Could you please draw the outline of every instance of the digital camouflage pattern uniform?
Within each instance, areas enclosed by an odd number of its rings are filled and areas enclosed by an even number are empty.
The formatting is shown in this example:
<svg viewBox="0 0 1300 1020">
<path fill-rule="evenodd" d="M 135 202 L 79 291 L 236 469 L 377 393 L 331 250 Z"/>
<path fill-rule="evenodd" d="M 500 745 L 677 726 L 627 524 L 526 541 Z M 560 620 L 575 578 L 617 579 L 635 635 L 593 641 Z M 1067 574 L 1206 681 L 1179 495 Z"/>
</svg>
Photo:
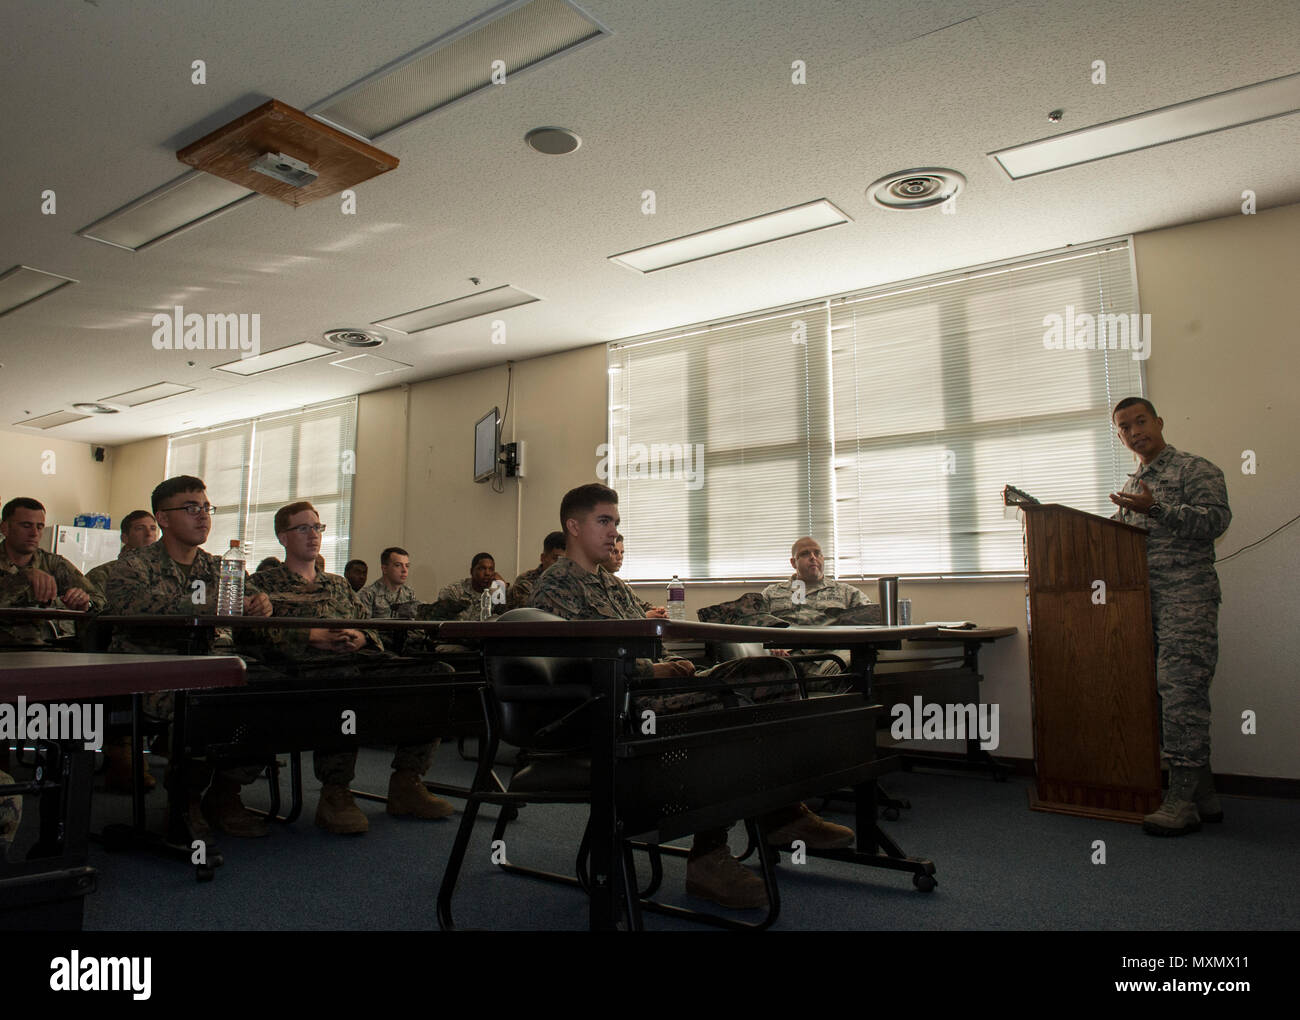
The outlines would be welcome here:
<svg viewBox="0 0 1300 1020">
<path fill-rule="evenodd" d="M 466 578 L 443 587 L 438 594 L 438 601 L 449 600 L 453 601 L 468 600 L 470 604 L 454 618 L 457 620 L 474 622 L 479 620 L 482 594 L 474 588 L 472 578 Z M 494 602 L 492 606 L 492 615 L 499 615 L 510 608 L 510 592 L 507 586 L 504 602 Z"/>
<path fill-rule="evenodd" d="M 1210 709 L 1209 690 L 1217 662 L 1217 619 L 1221 593 L 1215 566 L 1214 540 L 1225 532 L 1231 520 L 1223 472 L 1209 461 L 1167 445 L 1149 465 L 1140 465 L 1123 486 L 1122 493 L 1139 494 L 1139 483 L 1145 482 L 1163 511 L 1155 518 L 1128 510 L 1117 511 L 1112 518 L 1147 531 L 1147 560 L 1157 655 L 1157 686 L 1162 705 L 1163 755 L 1172 766 L 1196 768 L 1210 764 Z"/>
<path fill-rule="evenodd" d="M 199 548 L 189 566 L 173 561 L 162 539 L 148 546 L 131 550 L 114 562 L 106 611 L 112 615 L 163 615 L 196 616 L 215 614 L 221 558 Z M 211 633 L 184 627 L 160 627 L 115 625 L 109 652 L 144 654 L 235 654 L 230 628 L 215 628 Z M 153 717 L 170 721 L 174 713 L 175 692 L 153 692 L 143 695 L 143 710 Z M 257 765 L 224 770 L 221 775 L 245 786 L 262 771 Z M 194 790 L 207 787 L 207 770 L 196 768 L 187 781 Z M 247 597 L 260 591 L 245 574 L 245 593 Z"/>
<path fill-rule="evenodd" d="M 116 559 L 99 565 L 90 569 L 85 575 L 107 598 L 108 584 L 113 567 L 131 550 L 124 546 Z"/>
<path fill-rule="evenodd" d="M 37 547 L 28 566 L 20 568 L 9 559 L 4 540 L 0 538 L 0 608 L 35 607 L 34 592 L 24 570 L 33 567 L 50 574 L 56 579 L 59 596 L 72 588 L 85 590 L 91 600 L 89 613 L 104 609 L 105 601 L 102 589 L 86 577 L 66 558 Z M 75 635 L 75 626 L 69 621 L 42 621 L 22 624 L 0 625 L 0 648 L 30 648 L 46 646 L 57 640 Z M 56 596 L 53 608 L 65 608 Z"/>
<path fill-rule="evenodd" d="M 21 822 L 23 802 L 23 797 L 18 795 L 0 797 L 0 861 L 4 860 L 9 846 L 13 841 Z M 0 786 L 14 784 L 14 778 L 0 769 Z"/>
<path fill-rule="evenodd" d="M 532 606 L 568 620 L 629 620 L 646 618 L 636 596 L 622 579 L 602 568 L 592 574 L 567 557 L 559 560 L 544 573 L 533 591 Z M 730 682 L 769 678 L 775 681 L 785 681 L 791 678 L 788 664 L 775 657 L 764 656 L 722 663 L 710 670 L 698 671 L 694 676 L 712 686 Z M 721 707 L 724 701 L 709 692 L 680 693 L 637 698 L 637 711 L 649 709 L 659 713 Z M 756 701 L 797 699 L 797 691 L 792 685 L 780 683 L 770 687 L 751 688 L 746 695 Z M 648 659 L 636 659 L 636 676 L 644 678 L 653 676 L 653 662 Z"/>
<path fill-rule="evenodd" d="M 848 584 L 823 577 L 821 581 L 799 593 L 794 585 L 798 575 L 792 575 L 788 580 L 768 585 L 762 593 L 768 600 L 769 612 L 795 626 L 827 626 L 839 612 L 868 606 L 868 602 L 859 590 Z M 824 660 L 820 662 L 802 664 L 806 675 L 825 676 L 838 674 L 842 672 L 835 660 Z M 815 653 L 830 651 L 840 656 L 847 665 L 852 653 L 847 649 L 797 649 L 796 653 Z"/>
<path fill-rule="evenodd" d="M 386 619 L 402 616 L 414 619 L 417 608 L 396 612 L 398 606 L 418 607 L 421 603 L 409 584 L 403 584 L 395 590 L 391 590 L 382 577 L 355 593 L 366 611 L 365 616 L 374 619 Z M 426 634 L 421 628 L 406 631 L 402 649 L 403 653 L 422 650 L 426 643 Z"/>
<path fill-rule="evenodd" d="M 540 565 L 520 574 L 510 588 L 507 603 L 507 608 L 517 608 L 529 606 L 533 588 L 544 572 L 545 568 Z"/>
<path fill-rule="evenodd" d="M 368 614 L 357 594 L 342 576 L 328 573 L 318 574 L 314 581 L 309 582 L 282 563 L 256 573 L 252 580 L 271 600 L 275 617 L 364 620 Z M 250 646 L 258 649 L 265 659 L 327 663 L 338 658 L 340 653 L 310 646 L 307 629 L 267 627 L 243 631 Z M 354 777 L 357 751 L 314 752 L 314 769 L 316 777 L 322 784 L 348 786 Z M 410 769 L 421 775 L 430 767 L 437 742 L 397 748 L 392 764 L 394 770 Z M 383 644 L 377 631 L 358 627 L 365 636 L 368 647 L 383 652 Z"/>
</svg>

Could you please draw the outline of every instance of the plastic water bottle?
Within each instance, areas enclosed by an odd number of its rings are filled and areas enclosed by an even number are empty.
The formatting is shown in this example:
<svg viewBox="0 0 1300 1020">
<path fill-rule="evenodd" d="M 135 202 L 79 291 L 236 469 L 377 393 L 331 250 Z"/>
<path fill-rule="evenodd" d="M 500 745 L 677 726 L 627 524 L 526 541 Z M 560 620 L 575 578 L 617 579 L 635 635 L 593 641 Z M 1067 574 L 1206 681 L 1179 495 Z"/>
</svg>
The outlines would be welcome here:
<svg viewBox="0 0 1300 1020">
<path fill-rule="evenodd" d="M 218 585 L 216 614 L 220 616 L 242 615 L 244 592 L 245 561 L 239 539 L 230 539 L 230 547 L 221 560 Z"/>
<path fill-rule="evenodd" d="M 686 616 L 685 605 L 685 586 L 675 573 L 667 588 L 668 600 L 667 604 L 668 620 L 673 621 L 685 621 Z"/>
<path fill-rule="evenodd" d="M 487 621 L 491 619 L 492 615 L 493 606 L 491 598 L 491 587 L 483 590 L 481 594 L 480 600 L 479 621 Z"/>
</svg>

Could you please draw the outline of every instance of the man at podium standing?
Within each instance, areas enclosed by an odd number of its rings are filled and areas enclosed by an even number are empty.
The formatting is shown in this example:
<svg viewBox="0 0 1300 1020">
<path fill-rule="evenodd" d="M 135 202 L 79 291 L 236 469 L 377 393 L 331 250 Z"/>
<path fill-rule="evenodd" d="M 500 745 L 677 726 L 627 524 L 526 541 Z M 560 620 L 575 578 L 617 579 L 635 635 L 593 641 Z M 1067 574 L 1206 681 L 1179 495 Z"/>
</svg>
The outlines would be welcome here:
<svg viewBox="0 0 1300 1020">
<path fill-rule="evenodd" d="M 1130 396 L 1118 402 L 1112 416 L 1122 443 L 1142 461 L 1120 492 L 1109 497 L 1120 508 L 1113 518 L 1146 531 L 1148 571 L 1157 656 L 1157 685 L 1162 707 L 1162 752 L 1170 771 L 1168 794 L 1159 809 L 1143 819 L 1143 830 L 1152 835 L 1175 836 L 1199 830 L 1202 821 L 1221 822 L 1224 816 L 1213 786 L 1210 765 L 1210 713 L 1209 690 L 1217 661 L 1217 618 L 1221 593 L 1215 566 L 1214 540 L 1226 531 L 1231 519 L 1223 472 L 1206 459 L 1174 449 L 1163 440 L 1163 423 L 1148 400 Z"/>
</svg>

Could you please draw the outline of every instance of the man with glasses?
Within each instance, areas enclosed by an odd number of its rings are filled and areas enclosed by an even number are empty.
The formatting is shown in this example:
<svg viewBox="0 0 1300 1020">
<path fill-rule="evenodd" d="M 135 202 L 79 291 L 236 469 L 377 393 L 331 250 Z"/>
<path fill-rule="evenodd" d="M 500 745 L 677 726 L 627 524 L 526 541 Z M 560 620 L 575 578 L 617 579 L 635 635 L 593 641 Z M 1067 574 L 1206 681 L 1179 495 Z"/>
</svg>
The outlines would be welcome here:
<svg viewBox="0 0 1300 1020">
<path fill-rule="evenodd" d="M 269 595 L 277 617 L 365 620 L 366 609 L 342 576 L 317 571 L 315 561 L 325 528 L 312 504 L 301 500 L 278 509 L 273 524 L 285 552 L 285 563 L 254 575 L 254 582 Z M 384 651 L 378 632 L 368 628 L 312 628 L 307 630 L 286 628 L 250 631 L 247 638 L 270 656 L 298 662 L 323 662 L 367 648 Z M 355 774 L 357 751 L 314 752 L 314 772 L 322 786 L 315 824 L 329 832 L 343 834 L 368 832 L 369 822 L 352 797 L 350 786 Z M 429 793 L 422 781 L 438 742 L 396 748 L 386 804 L 389 815 L 434 819 L 448 817 L 455 810 L 450 803 Z"/>
<path fill-rule="evenodd" d="M 151 495 L 152 512 L 162 532 L 162 540 L 129 553 L 115 564 L 107 609 L 113 615 L 210 615 L 215 614 L 221 559 L 201 548 L 210 531 L 214 508 L 208 503 L 204 481 L 194 476 L 176 476 L 159 484 Z M 266 822 L 243 807 L 239 788 L 256 780 L 261 767 L 249 766 L 220 770 L 213 780 L 212 765 L 191 761 L 184 775 L 169 765 L 165 783 L 172 802 L 184 797 L 188 833 L 169 835 L 186 843 L 209 835 L 209 824 L 236 837 L 266 836 Z M 142 654 L 219 654 L 233 650 L 229 630 L 219 630 L 212 637 L 181 628 L 118 625 L 115 629 L 109 651 Z M 272 603 L 246 577 L 243 613 L 249 616 L 270 616 Z M 145 712 L 170 722 L 174 709 L 174 692 L 144 695 Z"/>
<path fill-rule="evenodd" d="M 39 545 L 45 526 L 45 507 L 35 499 L 19 497 L 6 502 L 0 512 L 0 607 L 11 608 L 48 605 L 80 612 L 102 608 L 103 596 L 100 589 L 90 581 L 71 563 L 60 555 L 46 552 Z M 34 622 L 0 627 L 0 648 L 30 648 L 46 646 L 71 636 L 71 628 L 67 623 Z"/>
</svg>

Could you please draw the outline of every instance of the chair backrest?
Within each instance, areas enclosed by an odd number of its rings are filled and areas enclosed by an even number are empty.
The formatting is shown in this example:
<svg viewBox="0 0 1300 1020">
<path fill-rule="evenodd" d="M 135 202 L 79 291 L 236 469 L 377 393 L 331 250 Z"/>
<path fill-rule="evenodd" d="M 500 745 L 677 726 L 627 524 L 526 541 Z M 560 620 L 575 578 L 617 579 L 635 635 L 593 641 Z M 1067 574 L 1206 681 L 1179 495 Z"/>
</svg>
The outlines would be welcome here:
<svg viewBox="0 0 1300 1020">
<path fill-rule="evenodd" d="M 540 750 L 585 747 L 589 740 L 590 726 L 586 711 L 573 712 L 591 697 L 591 660 L 586 658 L 512 655 L 485 657 L 485 677 L 492 688 L 501 711 L 502 739 L 511 744 Z M 530 607 L 508 610 L 498 618 L 499 623 L 559 621 L 563 618 Z M 574 713 L 563 725 L 540 737 L 537 732 L 569 714 Z"/>
<path fill-rule="evenodd" d="M 763 644 L 758 642 L 747 643 L 733 642 L 713 642 L 712 646 L 713 656 L 717 662 L 723 662 L 735 659 L 764 656 L 770 654 Z"/>
</svg>

